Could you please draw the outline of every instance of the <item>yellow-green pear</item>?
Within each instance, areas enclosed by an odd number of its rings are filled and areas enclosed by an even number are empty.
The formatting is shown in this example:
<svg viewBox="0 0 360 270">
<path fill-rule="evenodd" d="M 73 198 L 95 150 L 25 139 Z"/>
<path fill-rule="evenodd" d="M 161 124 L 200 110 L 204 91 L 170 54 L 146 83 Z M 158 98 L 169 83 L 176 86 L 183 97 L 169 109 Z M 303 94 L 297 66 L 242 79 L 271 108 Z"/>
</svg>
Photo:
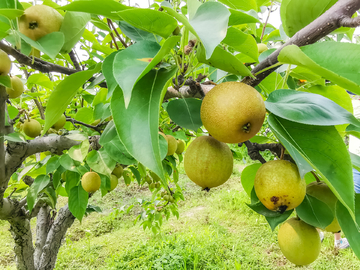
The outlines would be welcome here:
<svg viewBox="0 0 360 270">
<path fill-rule="evenodd" d="M 185 141 L 183 140 L 177 140 L 177 146 L 176 153 L 179 154 L 183 153 L 185 149 Z"/>
<path fill-rule="evenodd" d="M 81 184 L 84 190 L 90 193 L 90 192 L 92 193 L 96 191 L 100 188 L 101 184 L 101 179 L 99 175 L 95 172 L 86 172 L 81 179 Z"/>
<path fill-rule="evenodd" d="M 11 88 L 6 87 L 6 91 L 10 99 L 13 99 L 19 97 L 24 91 L 24 85 L 20 78 L 16 76 L 12 76 L 14 77 L 11 77 Z"/>
<path fill-rule="evenodd" d="M 315 227 L 312 226 L 299 219 L 294 217 L 289 219 L 281 225 L 278 234 L 278 242 L 281 250 L 285 257 L 291 262 L 297 265 L 306 265 L 311 263 L 316 260 L 320 253 L 321 245 L 319 234 Z"/>
<path fill-rule="evenodd" d="M 166 136 L 168 143 L 168 149 L 167 156 L 173 155 L 175 152 L 177 148 L 177 142 L 175 138 L 171 135 L 166 135 Z"/>
<path fill-rule="evenodd" d="M 25 120 L 23 128 L 24 133 L 28 136 L 34 138 L 40 135 L 41 133 L 41 125 L 37 120 L 33 119 L 27 119 L 29 120 Z"/>
<path fill-rule="evenodd" d="M 63 128 L 66 123 L 66 118 L 64 114 L 62 114 L 58 120 L 52 127 L 53 128 L 58 131 L 58 130 Z"/>
<path fill-rule="evenodd" d="M 36 5 L 30 7 L 25 10 L 23 15 L 19 18 L 19 30 L 21 33 L 35 41 L 53 32 L 58 32 L 60 29 L 63 21 L 63 17 L 58 11 L 51 7 L 44 5 Z"/>
<path fill-rule="evenodd" d="M 112 174 L 111 173 L 110 180 L 110 184 L 111 186 L 109 191 L 111 191 L 115 189 L 118 184 L 118 177 L 116 175 Z"/>
<path fill-rule="evenodd" d="M 117 178 L 120 178 L 122 176 L 123 172 L 123 167 L 121 165 L 117 165 L 119 166 L 116 166 L 112 172 L 113 175 L 116 175 Z"/>
<path fill-rule="evenodd" d="M 12 65 L 11 61 L 7 53 L 0 49 L 0 76 L 8 75 L 11 69 L 11 65 Z"/>
<path fill-rule="evenodd" d="M 260 54 L 268 50 L 267 44 L 266 46 L 264 43 L 260 43 L 258 44 L 257 45 L 258 49 L 258 53 Z"/>
</svg>

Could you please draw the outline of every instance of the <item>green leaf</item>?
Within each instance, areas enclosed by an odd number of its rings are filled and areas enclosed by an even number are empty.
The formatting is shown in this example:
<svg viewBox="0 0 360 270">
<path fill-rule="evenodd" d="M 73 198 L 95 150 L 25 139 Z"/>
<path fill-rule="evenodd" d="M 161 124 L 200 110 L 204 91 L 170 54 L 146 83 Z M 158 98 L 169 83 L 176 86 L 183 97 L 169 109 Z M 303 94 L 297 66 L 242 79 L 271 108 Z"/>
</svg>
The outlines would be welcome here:
<svg viewBox="0 0 360 270">
<path fill-rule="evenodd" d="M 5 140 L 10 141 L 24 143 L 22 142 L 26 142 L 26 140 L 22 134 L 16 133 L 9 133 L 4 136 Z"/>
<path fill-rule="evenodd" d="M 73 171 L 75 172 L 77 171 L 76 168 L 79 164 L 74 161 L 68 154 L 65 154 L 61 156 L 59 160 L 60 165 L 66 169 L 67 170 Z"/>
<path fill-rule="evenodd" d="M 60 32 L 53 32 L 49 34 L 48 34 L 36 41 L 33 40 L 29 38 L 23 34 L 19 32 L 18 33 L 23 40 L 30 45 L 35 48 L 47 54 L 51 59 L 55 59 L 57 55 L 60 51 L 64 43 L 64 34 Z"/>
<path fill-rule="evenodd" d="M 175 73 L 177 69 L 173 68 L 168 70 L 163 69 L 157 70 L 153 70 L 146 74 L 134 87 L 130 102 L 127 108 L 126 108 L 122 91 L 117 88 L 113 95 L 111 102 L 111 108 L 114 121 L 120 140 L 131 155 L 145 166 L 156 173 L 163 181 L 165 178 L 162 166 L 159 145 L 158 127 L 159 119 L 159 111 L 162 94 L 162 91 L 167 82 Z"/>
<path fill-rule="evenodd" d="M 243 33 L 243 32 L 236 28 L 232 27 L 228 28 L 226 36 L 222 42 L 228 45 L 233 47 L 236 51 L 241 52 L 245 54 L 250 57 L 256 61 L 258 60 L 258 49 L 257 44 L 255 40 L 252 35 Z"/>
<path fill-rule="evenodd" d="M 97 93 L 92 103 L 93 106 L 95 106 L 101 103 L 105 103 L 107 99 L 107 97 L 108 89 L 104 88 L 101 88 Z"/>
<path fill-rule="evenodd" d="M 16 18 L 21 16 L 24 12 L 24 10 L 17 9 L 13 9 L 9 8 L 5 9 L 1 8 L 0 11 L 0 15 L 5 17 L 9 19 L 9 20 L 16 19 Z"/>
<path fill-rule="evenodd" d="M 49 160 L 46 165 L 46 174 L 48 174 L 53 172 L 59 168 L 60 164 L 59 160 L 59 156 L 52 156 Z"/>
<path fill-rule="evenodd" d="M 228 26 L 238 25 L 242 24 L 251 23 L 259 23 L 260 21 L 256 18 L 244 12 L 230 8 L 229 10 L 231 14 L 229 18 L 229 21 Z"/>
<path fill-rule="evenodd" d="M 104 144 L 104 147 L 108 154 L 116 161 L 121 164 L 128 165 L 130 165 L 136 163 L 136 161 L 128 152 L 125 147 L 119 139 L 116 133 L 116 137 L 110 141 Z"/>
<path fill-rule="evenodd" d="M 278 91 L 273 91 L 265 102 L 266 109 L 279 117 L 296 122 L 311 125 L 328 126 L 350 123 L 360 126 L 360 122 L 349 112 L 333 101 L 321 95 L 311 93 L 301 92 L 290 90 L 276 90 Z"/>
<path fill-rule="evenodd" d="M 275 72 L 273 72 L 263 80 L 261 82 L 259 85 L 259 86 L 262 90 L 268 94 L 280 88 L 284 88 L 283 86 L 284 78 L 279 74 Z M 287 87 L 285 84 L 285 88 Z"/>
<path fill-rule="evenodd" d="M 278 57 L 279 62 L 282 63 L 292 64 L 309 69 L 313 72 L 354 93 L 360 94 L 360 76 L 358 76 L 360 68 L 360 61 L 353 61 L 353 55 L 360 55 L 360 45 L 356 44 L 335 42 L 330 41 L 328 42 L 322 42 L 304 46 L 300 48 L 294 45 L 289 45 L 282 49 Z"/>
<path fill-rule="evenodd" d="M 75 45 L 79 40 L 83 34 L 87 24 L 90 20 L 91 18 L 90 14 L 85 13 L 81 12 L 75 12 L 69 11 L 65 13 L 64 19 L 61 26 L 60 31 L 64 34 L 65 38 L 64 44 L 61 50 L 62 53 L 69 53 Z"/>
<path fill-rule="evenodd" d="M 350 152 L 349 152 L 353 166 L 356 170 L 360 171 L 360 156 L 357 155 Z"/>
<path fill-rule="evenodd" d="M 289 218 L 292 213 L 293 213 L 293 209 L 288 211 L 287 211 L 280 215 L 281 216 L 271 217 L 265 217 L 270 226 L 273 232 L 277 226 L 282 223 Z"/>
<path fill-rule="evenodd" d="M 193 34 L 200 40 L 200 39 L 192 25 L 190 23 L 186 16 L 185 16 L 182 14 L 178 13 L 171 7 L 166 6 L 165 1 L 162 4 L 162 8 L 168 13 L 172 16 L 177 20 L 183 24 L 186 28 L 188 30 Z"/>
<path fill-rule="evenodd" d="M 36 177 L 33 183 L 30 187 L 28 191 L 28 193 L 26 197 L 28 209 L 31 212 L 35 204 L 35 202 L 40 191 L 41 192 L 50 182 L 50 177 L 47 175 L 38 175 L 40 176 Z"/>
<path fill-rule="evenodd" d="M 300 219 L 313 226 L 318 228 L 325 229 L 329 225 L 330 225 L 334 218 L 334 214 L 327 204 L 310 195 L 306 194 L 306 195 L 302 203 L 296 208 L 296 212 Z"/>
<path fill-rule="evenodd" d="M 78 186 L 73 187 L 70 191 L 68 203 L 70 212 L 81 222 L 82 219 L 85 213 L 87 207 L 89 195 L 82 187 L 82 185 L 78 185 Z"/>
<path fill-rule="evenodd" d="M 11 87 L 11 81 L 9 76 L 0 76 L 0 85 L 2 85 L 6 87 Z"/>
<path fill-rule="evenodd" d="M 266 217 L 271 217 L 269 218 L 278 217 L 282 215 L 282 214 L 276 211 L 273 211 L 266 208 L 259 200 L 255 192 L 255 190 L 256 189 L 252 188 L 251 195 L 251 204 L 247 204 L 247 206 L 257 213 Z"/>
<path fill-rule="evenodd" d="M 148 9 L 128 9 L 117 13 L 122 19 L 133 26 L 145 31 L 158 35 L 165 38 L 169 37 L 178 25 L 176 20 L 171 16 L 165 13 L 156 10 Z"/>
<path fill-rule="evenodd" d="M 254 185 L 254 182 L 257 170 L 259 169 L 262 164 L 260 163 L 256 163 L 245 167 L 241 174 L 241 183 L 245 191 L 248 195 L 250 197 L 251 197 L 251 193 L 253 189 Z"/>
<path fill-rule="evenodd" d="M 156 43 L 148 41 L 142 41 L 138 42 L 117 54 L 116 55 L 113 64 L 113 73 L 116 80 L 124 93 L 125 103 L 126 107 L 129 104 L 133 87 L 139 80 L 162 60 L 162 59 L 175 45 L 179 41 L 180 37 L 176 36 L 168 38 L 162 46 Z"/>
<path fill-rule="evenodd" d="M 80 182 L 80 174 L 76 172 L 70 171 L 66 171 L 65 174 L 66 179 L 65 188 L 67 194 L 69 195 L 72 188 L 78 186 Z"/>
<path fill-rule="evenodd" d="M 124 21 L 119 21 L 118 24 L 123 34 L 124 34 L 129 38 L 137 42 L 140 41 L 145 40 L 153 42 L 157 42 L 161 40 L 161 36 L 157 36 L 152 33 L 145 31 L 133 26 L 130 24 Z"/>
<path fill-rule="evenodd" d="M 128 9 L 132 9 L 132 7 L 127 6 L 115 1 L 111 0 L 78 0 L 80 1 L 75 1 L 65 6 L 64 6 L 60 8 L 64 10 L 73 11 L 84 12 L 94 14 L 101 15 L 111 19 L 119 20 L 121 18 L 115 12 L 120 11 Z"/>
<path fill-rule="evenodd" d="M 107 98 L 109 98 L 111 97 L 114 90 L 117 86 L 117 83 L 113 73 L 114 65 L 114 60 L 116 55 L 122 51 L 116 51 L 107 56 L 104 61 L 102 67 L 102 71 L 106 79 L 108 90 Z"/>
<path fill-rule="evenodd" d="M 102 196 L 105 196 L 109 191 L 111 187 L 111 185 L 110 178 L 108 176 L 101 174 L 99 174 L 101 179 L 101 184 L 100 188 Z"/>
<path fill-rule="evenodd" d="M 49 186 L 45 188 L 43 192 L 43 193 L 47 195 L 41 198 L 42 200 L 43 201 L 53 209 L 55 209 L 56 208 L 57 198 L 55 190 L 51 187 Z"/>
<path fill-rule="evenodd" d="M 107 143 L 114 139 L 117 135 L 117 134 L 114 122 L 112 119 L 107 125 L 102 134 L 99 140 L 99 144 L 103 146 Z"/>
<path fill-rule="evenodd" d="M 116 165 L 116 161 L 109 156 L 107 152 L 103 149 L 101 149 L 97 151 L 93 150 L 87 155 L 86 163 L 90 166 L 90 168 L 99 173 L 107 176 L 110 178 L 111 173 L 115 167 Z"/>
<path fill-rule="evenodd" d="M 54 91 L 52 91 L 47 104 L 45 114 L 45 125 L 42 134 L 45 134 L 48 129 L 56 122 L 66 109 L 68 105 L 74 97 L 81 86 L 90 78 L 101 69 L 101 63 L 98 63 L 94 69 L 83 71 L 78 72 L 67 77 L 58 84 Z"/>
<path fill-rule="evenodd" d="M 193 130 L 195 131 L 202 126 L 202 122 L 200 116 L 200 109 L 202 102 L 201 100 L 193 98 L 189 98 L 185 99 L 179 99 L 173 100 L 169 102 L 166 109 L 172 121 L 173 121 L 178 125 L 184 128 Z"/>
<path fill-rule="evenodd" d="M 350 212 L 354 219 L 354 189 L 351 160 L 345 144 L 334 126 L 320 126 L 306 125 L 289 121 L 276 116 L 271 113 L 268 118 L 268 122 L 271 129 L 295 161 L 298 166 L 301 177 L 314 168 L 316 171 L 337 197 L 347 208 Z"/>
<path fill-rule="evenodd" d="M 198 46 L 196 55 L 200 63 L 204 63 L 209 65 L 234 74 L 244 76 L 249 76 L 253 77 L 253 76 L 248 68 L 232 54 L 226 51 L 221 47 L 216 47 L 210 59 L 206 59 L 204 46 Z"/>
<path fill-rule="evenodd" d="M 336 205 L 336 216 L 340 226 L 350 244 L 351 248 L 357 257 L 360 258 L 360 235 L 359 228 L 358 224 L 360 224 L 360 217 L 359 213 L 360 209 L 360 194 L 356 194 L 355 199 L 356 197 L 356 223 L 354 220 L 352 216 L 346 207 L 338 201 Z"/>
<path fill-rule="evenodd" d="M 75 120 L 86 123 L 86 124 L 90 124 L 96 119 L 93 119 L 93 112 L 94 112 L 92 108 L 88 107 L 83 107 L 78 110 L 74 118 Z"/>
<path fill-rule="evenodd" d="M 256 0 L 221 0 L 219 1 L 233 9 L 238 9 L 242 10 L 247 11 L 252 9 L 257 10 L 257 5 Z"/>
<path fill-rule="evenodd" d="M 285 33 L 290 37 L 291 37 L 298 31 L 306 26 L 322 14 L 334 4 L 338 0 L 317 0 L 315 5 L 314 0 L 304 0 L 300 1 L 296 0 L 283 0 L 280 9 L 280 13 L 281 19 Z"/>
<path fill-rule="evenodd" d="M 76 145 L 69 149 L 68 154 L 72 159 L 81 162 L 83 162 L 88 153 L 89 147 L 89 142 L 88 140 L 84 140 L 80 145 Z"/>
<path fill-rule="evenodd" d="M 30 88 L 35 84 L 39 85 L 52 90 L 54 86 L 53 82 L 49 79 L 49 77 L 44 74 L 40 73 L 34 73 L 36 74 L 32 74 L 27 80 L 27 84 Z"/>
<path fill-rule="evenodd" d="M 206 51 L 206 59 L 209 59 L 220 42 L 225 38 L 228 25 L 228 21 L 230 16 L 230 13 L 227 8 L 223 5 L 219 3 L 215 2 L 206 2 L 200 6 L 197 10 L 195 15 L 190 21 L 190 23 L 196 32 L 202 43 Z"/>
</svg>

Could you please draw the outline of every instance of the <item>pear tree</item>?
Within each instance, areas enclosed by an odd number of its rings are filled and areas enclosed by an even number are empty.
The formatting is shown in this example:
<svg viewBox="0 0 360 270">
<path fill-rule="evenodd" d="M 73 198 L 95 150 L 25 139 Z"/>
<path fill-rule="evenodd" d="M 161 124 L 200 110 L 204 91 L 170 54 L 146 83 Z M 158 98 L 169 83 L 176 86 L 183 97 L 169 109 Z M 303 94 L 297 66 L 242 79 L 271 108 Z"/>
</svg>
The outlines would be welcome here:
<svg viewBox="0 0 360 270">
<path fill-rule="evenodd" d="M 194 164 L 200 161 L 205 168 L 211 167 L 221 154 L 227 157 L 211 168 L 221 174 L 220 166 L 226 166 L 226 176 L 220 175 L 223 184 L 232 172 L 232 158 L 239 158 L 239 149 L 246 149 L 248 156 L 257 162 L 245 168 L 240 179 L 250 200 L 249 207 L 264 216 L 273 230 L 280 225 L 282 232 L 279 236 L 280 247 L 289 260 L 297 264 L 311 263 L 320 253 L 315 227 L 325 229 L 336 219 L 355 253 L 360 258 L 360 226 L 358 194 L 354 194 L 352 168 L 360 168 L 360 157 L 348 152 L 345 141 L 349 135 L 360 137 L 360 122 L 354 117 L 349 92 L 360 96 L 360 39 L 355 31 L 360 25 L 358 0 L 322 0 L 316 1 L 282 0 L 157 1 L 147 8 L 132 7 L 116 0 L 36 1 L 36 5 L 16 0 L 1 0 L 0 8 L 0 220 L 10 223 L 17 268 L 31 270 L 54 269 L 63 238 L 76 219 L 81 220 L 93 211 L 100 211 L 91 198 L 96 191 L 103 197 L 127 185 L 147 186 L 152 194 L 151 199 L 138 199 L 141 210 L 135 221 L 155 234 L 161 233 L 161 224 L 172 215 L 180 218 L 177 205 L 184 197 L 179 181 L 179 169 L 184 159 L 192 161 L 187 165 L 199 187 L 199 192 L 210 192 L 218 183 L 211 186 L 200 177 Z M 267 162 L 261 152 L 269 149 L 273 154 L 271 158 L 293 163 L 302 182 L 324 182 L 336 198 L 335 204 L 308 192 L 294 208 L 278 212 L 265 207 L 253 186 L 260 165 Z M 308 247 L 307 242 L 291 243 L 291 223 L 315 240 L 310 260 L 296 260 L 293 252 L 301 252 L 302 246 Z M 211 94 L 215 84 L 226 89 L 228 85 L 242 85 L 242 94 L 235 88 L 227 88 L 225 97 Z M 253 122 L 253 114 L 244 115 L 258 105 L 259 117 Z M 36 217 L 36 239 L 32 232 L 31 221 Z M 271 23 L 272 16 L 278 16 L 279 27 Z M 61 196 L 68 203 L 60 208 L 58 201 Z M 22 84 L 16 87 L 11 83 L 15 79 Z M 297 219 L 288 219 L 295 210 Z M 211 143 L 196 145 L 201 139 Z M 131 211 L 133 205 L 127 205 L 124 211 Z M 251 135 L 238 137 L 234 132 Z M 277 195 L 272 192 L 271 199 L 275 202 Z M 209 92 L 210 106 L 205 104 Z M 234 139 L 221 141 L 229 135 Z"/>
</svg>

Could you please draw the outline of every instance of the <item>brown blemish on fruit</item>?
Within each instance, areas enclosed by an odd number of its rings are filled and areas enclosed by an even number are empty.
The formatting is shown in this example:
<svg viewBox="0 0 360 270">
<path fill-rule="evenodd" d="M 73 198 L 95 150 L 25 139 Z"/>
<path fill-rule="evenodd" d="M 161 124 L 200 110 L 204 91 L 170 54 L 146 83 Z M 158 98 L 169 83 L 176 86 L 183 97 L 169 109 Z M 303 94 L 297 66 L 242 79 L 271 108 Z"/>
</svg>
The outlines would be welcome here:
<svg viewBox="0 0 360 270">
<path fill-rule="evenodd" d="M 279 202 L 279 197 L 275 196 L 271 197 L 270 201 L 274 203 L 275 204 L 277 204 L 278 200 Z"/>
</svg>

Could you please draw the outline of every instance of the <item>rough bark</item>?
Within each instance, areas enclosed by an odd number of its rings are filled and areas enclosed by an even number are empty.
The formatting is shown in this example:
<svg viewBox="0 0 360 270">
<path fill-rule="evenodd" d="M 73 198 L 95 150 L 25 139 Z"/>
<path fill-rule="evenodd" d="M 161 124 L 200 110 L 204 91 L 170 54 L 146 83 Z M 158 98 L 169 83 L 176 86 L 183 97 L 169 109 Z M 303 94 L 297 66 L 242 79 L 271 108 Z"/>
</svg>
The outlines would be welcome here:
<svg viewBox="0 0 360 270">
<path fill-rule="evenodd" d="M 32 235 L 31 231 L 30 222 L 24 215 L 20 215 L 9 220 L 10 225 L 10 231 L 13 237 L 15 243 L 14 252 L 15 250 L 17 270 L 35 270 L 34 265 L 34 249 L 32 241 Z"/>
<path fill-rule="evenodd" d="M 41 257 L 38 266 L 37 270 L 51 270 L 54 268 L 56 261 L 58 252 L 61 246 L 64 237 L 67 231 L 71 226 L 74 222 L 75 218 L 70 211 L 67 205 L 60 209 L 57 217 L 48 234 L 45 245 L 44 245 Z"/>
<path fill-rule="evenodd" d="M 6 132 L 5 127 L 5 113 L 6 101 L 7 95 L 5 87 L 0 85 L 0 193 L 4 193 L 6 188 L 7 188 L 7 184 L 5 178 L 5 151 L 4 140 L 4 136 Z M 0 197 L 0 213 L 3 204 L 2 199 L 2 197 Z"/>
<path fill-rule="evenodd" d="M 43 248 L 45 244 L 49 230 L 50 230 L 51 223 L 50 207 L 46 205 L 41 207 L 38 214 L 37 215 L 36 236 L 35 248 L 34 257 L 35 268 L 37 269 L 39 266 L 39 264 Z"/>
</svg>

